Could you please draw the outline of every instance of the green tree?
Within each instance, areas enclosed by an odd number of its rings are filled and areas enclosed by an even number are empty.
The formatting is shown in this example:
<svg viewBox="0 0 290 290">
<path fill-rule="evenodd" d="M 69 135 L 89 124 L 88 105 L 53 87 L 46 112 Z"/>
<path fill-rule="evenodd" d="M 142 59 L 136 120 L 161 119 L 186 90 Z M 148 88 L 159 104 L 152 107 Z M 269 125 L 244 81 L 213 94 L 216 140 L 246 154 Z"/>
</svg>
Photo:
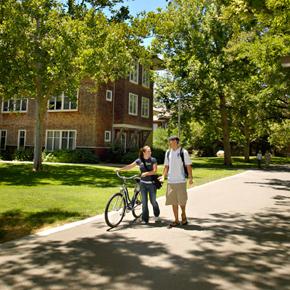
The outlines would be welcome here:
<svg viewBox="0 0 290 290">
<path fill-rule="evenodd" d="M 35 101 L 36 105 L 35 125 L 34 160 L 33 168 L 36 172 L 41 169 L 41 155 L 43 135 L 43 122 L 47 109 L 48 100 L 52 97 L 59 95 L 63 92 L 70 97 L 75 97 L 75 93 L 82 79 L 89 76 L 97 82 L 96 86 L 103 82 L 112 81 L 128 73 L 132 59 L 132 55 L 136 56 L 138 52 L 143 52 L 139 48 L 134 50 L 138 41 L 134 39 L 128 26 L 124 23 L 116 21 L 109 21 L 102 12 L 91 9 L 86 11 L 82 17 L 74 17 L 67 13 L 61 3 L 55 0 L 43 0 L 25 1 L 7 0 L 1 7 L 0 32 L 1 36 L 0 47 L 0 94 L 2 98 L 20 97 L 24 96 Z"/>
<path fill-rule="evenodd" d="M 210 119 L 213 112 L 217 111 L 219 114 L 220 125 L 223 133 L 223 143 L 225 154 L 224 161 L 226 165 L 231 165 L 231 156 L 229 118 L 229 90 L 235 70 L 237 64 L 235 59 L 229 59 L 225 51 L 232 34 L 231 27 L 222 20 L 222 11 L 219 1 L 176 0 L 171 2 L 167 10 L 158 14 L 155 18 L 155 24 L 154 31 L 156 35 L 156 39 L 153 44 L 155 50 L 163 54 L 166 66 L 176 78 L 181 80 L 179 88 L 183 96 L 187 96 L 191 101 L 192 114 L 196 118 L 202 121 L 206 121 Z"/>
<path fill-rule="evenodd" d="M 285 154 L 290 147 L 290 120 L 285 120 L 281 123 L 275 123 L 271 125 L 270 132 L 269 140 L 271 145 L 279 152 Z"/>
</svg>

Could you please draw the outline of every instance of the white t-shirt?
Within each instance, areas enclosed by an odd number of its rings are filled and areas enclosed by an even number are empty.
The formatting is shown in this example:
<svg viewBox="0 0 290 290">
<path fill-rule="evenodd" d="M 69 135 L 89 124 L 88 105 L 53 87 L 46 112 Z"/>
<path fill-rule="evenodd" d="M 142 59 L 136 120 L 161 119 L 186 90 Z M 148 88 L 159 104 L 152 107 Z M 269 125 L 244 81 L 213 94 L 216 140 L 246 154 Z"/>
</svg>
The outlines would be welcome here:
<svg viewBox="0 0 290 290">
<path fill-rule="evenodd" d="M 169 166 L 168 177 L 168 183 L 182 183 L 186 182 L 186 180 L 184 172 L 183 163 L 180 154 L 180 148 L 181 150 L 180 146 L 177 150 L 170 149 L 169 153 L 169 157 L 168 155 L 168 151 L 166 152 L 164 161 L 164 165 L 165 165 Z M 184 161 L 185 165 L 191 165 L 192 163 L 188 153 L 183 147 L 182 149 L 184 157 Z"/>
</svg>

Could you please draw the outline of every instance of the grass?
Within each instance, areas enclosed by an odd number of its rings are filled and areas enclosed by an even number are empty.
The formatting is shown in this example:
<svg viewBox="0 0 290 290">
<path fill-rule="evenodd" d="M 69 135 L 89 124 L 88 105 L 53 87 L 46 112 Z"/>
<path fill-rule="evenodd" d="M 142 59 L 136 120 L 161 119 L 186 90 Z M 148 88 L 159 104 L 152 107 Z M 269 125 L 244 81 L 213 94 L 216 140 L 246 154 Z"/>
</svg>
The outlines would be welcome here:
<svg viewBox="0 0 290 290">
<path fill-rule="evenodd" d="M 78 220 L 91 216 L 103 213 L 105 205 L 110 195 L 118 191 L 120 185 L 120 181 L 115 174 L 115 168 L 98 165 L 77 165 L 55 164 L 44 164 L 42 172 L 36 173 L 32 173 L 32 165 L 29 163 L 16 163 L 0 162 L 0 242 L 11 240 L 33 233 L 38 230 L 44 228 Z M 233 158 L 234 165 L 230 168 L 224 167 L 222 158 L 195 158 L 193 161 L 193 174 L 196 186 L 213 180 L 239 173 L 246 169 L 256 167 L 255 160 L 249 163 L 243 162 L 242 158 Z M 273 158 L 273 163 L 278 164 L 290 162 L 284 158 Z M 158 192 L 158 196 L 164 195 L 166 186 L 164 186 Z M 128 173 L 128 175 L 137 173 L 137 170 Z M 159 172 L 162 172 L 162 166 L 159 166 Z"/>
</svg>

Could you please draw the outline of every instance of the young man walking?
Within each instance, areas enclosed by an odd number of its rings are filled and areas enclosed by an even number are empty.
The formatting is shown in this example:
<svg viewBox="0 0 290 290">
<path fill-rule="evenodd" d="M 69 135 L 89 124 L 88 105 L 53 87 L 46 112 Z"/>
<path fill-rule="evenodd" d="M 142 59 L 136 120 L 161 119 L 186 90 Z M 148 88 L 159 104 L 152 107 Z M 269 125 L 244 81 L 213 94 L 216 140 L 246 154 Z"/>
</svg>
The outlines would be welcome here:
<svg viewBox="0 0 290 290">
<path fill-rule="evenodd" d="M 182 225 L 186 225 L 188 223 L 186 213 L 187 192 L 186 183 L 186 176 L 185 167 L 187 170 L 189 186 L 193 184 L 192 173 L 191 160 L 188 153 L 185 149 L 181 148 L 179 144 L 179 138 L 176 136 L 172 136 L 168 139 L 169 141 L 170 149 L 166 152 L 164 162 L 164 168 L 161 180 L 162 182 L 167 176 L 168 178 L 166 197 L 166 205 L 172 205 L 173 212 L 175 220 L 171 223 L 170 223 L 169 227 L 174 227 L 180 225 L 178 213 L 178 208 L 180 205 L 181 211 L 181 221 Z"/>
</svg>

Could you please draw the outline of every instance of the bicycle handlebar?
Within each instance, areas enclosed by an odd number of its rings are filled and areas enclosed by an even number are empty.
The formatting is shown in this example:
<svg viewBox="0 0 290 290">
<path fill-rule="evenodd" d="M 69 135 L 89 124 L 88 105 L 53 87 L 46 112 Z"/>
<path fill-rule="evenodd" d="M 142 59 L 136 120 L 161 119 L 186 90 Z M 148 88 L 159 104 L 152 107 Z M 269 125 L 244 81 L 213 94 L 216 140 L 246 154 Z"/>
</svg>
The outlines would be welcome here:
<svg viewBox="0 0 290 290">
<path fill-rule="evenodd" d="M 133 179 L 140 178 L 140 175 L 138 174 L 134 175 L 129 177 L 123 176 L 120 175 L 119 171 L 116 171 L 116 174 L 117 176 L 125 181 L 125 180 L 129 180 Z"/>
</svg>

